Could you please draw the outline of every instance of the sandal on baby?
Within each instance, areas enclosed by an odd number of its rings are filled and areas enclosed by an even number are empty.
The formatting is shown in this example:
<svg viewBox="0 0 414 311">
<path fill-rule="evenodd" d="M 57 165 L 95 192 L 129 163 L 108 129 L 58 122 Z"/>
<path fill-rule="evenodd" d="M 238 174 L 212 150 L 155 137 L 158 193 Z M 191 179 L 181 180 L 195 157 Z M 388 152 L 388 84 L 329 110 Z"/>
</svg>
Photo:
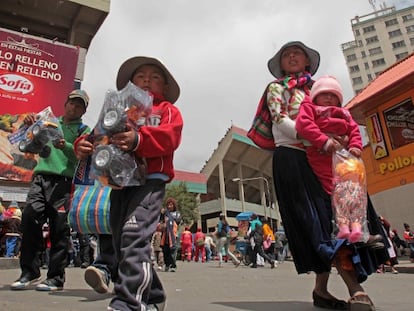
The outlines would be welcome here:
<svg viewBox="0 0 414 311">
<path fill-rule="evenodd" d="M 375 307 L 372 301 L 369 297 L 365 292 L 357 291 L 349 300 L 349 310 L 354 311 L 375 311 Z"/>
<path fill-rule="evenodd" d="M 330 299 L 322 297 L 317 294 L 316 294 L 314 290 L 312 294 L 313 298 L 313 305 L 316 307 L 327 309 L 336 310 L 348 310 L 348 304 L 346 301 L 337 299 L 335 298 Z"/>
</svg>

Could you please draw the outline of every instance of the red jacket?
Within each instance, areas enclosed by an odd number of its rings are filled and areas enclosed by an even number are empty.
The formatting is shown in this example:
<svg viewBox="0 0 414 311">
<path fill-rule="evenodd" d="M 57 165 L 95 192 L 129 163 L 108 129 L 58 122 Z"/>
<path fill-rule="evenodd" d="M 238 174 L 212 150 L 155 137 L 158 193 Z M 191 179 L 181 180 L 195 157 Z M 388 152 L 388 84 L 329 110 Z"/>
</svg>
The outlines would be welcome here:
<svg viewBox="0 0 414 311">
<path fill-rule="evenodd" d="M 167 175 L 170 181 L 174 177 L 173 158 L 174 152 L 178 147 L 181 141 L 181 133 L 183 126 L 183 120 L 180 111 L 172 104 L 166 101 L 162 101 L 158 103 L 154 102 L 148 125 L 142 127 L 138 130 L 139 140 L 135 154 L 139 157 L 145 158 L 147 163 L 147 174 L 160 173 Z"/>
<path fill-rule="evenodd" d="M 184 231 L 183 231 L 180 238 L 181 244 L 191 245 L 192 243 L 192 233 L 190 231 L 186 230 Z"/>
<path fill-rule="evenodd" d="M 324 107 L 312 103 L 309 96 L 306 96 L 300 107 L 299 113 L 296 119 L 296 129 L 300 137 L 308 141 L 311 145 L 306 147 L 308 161 L 321 183 L 323 187 L 328 194 L 332 194 L 333 186 L 332 161 L 332 155 L 323 151 L 323 146 L 332 134 L 340 136 L 345 135 L 350 139 L 346 148 L 348 150 L 353 147 L 362 150 L 362 140 L 358 125 L 354 120 L 348 110 L 342 107 L 334 107 L 330 106 Z"/>
<path fill-rule="evenodd" d="M 198 231 L 195 233 L 194 242 L 196 245 L 196 246 L 200 246 L 204 245 L 205 235 L 203 232 L 199 231 Z M 203 242 L 203 244 L 197 245 L 199 240 L 202 240 Z"/>
</svg>

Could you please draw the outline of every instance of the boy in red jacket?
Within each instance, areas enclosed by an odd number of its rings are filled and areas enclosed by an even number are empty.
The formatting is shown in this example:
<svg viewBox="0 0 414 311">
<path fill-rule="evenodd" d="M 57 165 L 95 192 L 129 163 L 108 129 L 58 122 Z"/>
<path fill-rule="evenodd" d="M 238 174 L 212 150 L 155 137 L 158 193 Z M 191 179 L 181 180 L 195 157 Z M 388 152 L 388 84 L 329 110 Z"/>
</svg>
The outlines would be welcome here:
<svg viewBox="0 0 414 311">
<path fill-rule="evenodd" d="M 173 156 L 180 143 L 183 122 L 180 111 L 173 104 L 178 99 L 180 91 L 179 86 L 171 74 L 161 62 L 154 58 L 140 56 L 131 58 L 124 62 L 119 69 L 117 77 L 117 87 L 120 91 L 130 81 L 153 96 L 153 107 L 148 123 L 137 130 L 130 129 L 112 136 L 111 143 L 117 146 L 120 150 L 133 153 L 138 158 L 145 158 L 147 165 L 146 181 L 144 185 L 127 187 L 112 190 L 111 197 L 110 222 L 118 268 L 118 275 L 114 286 L 115 296 L 110 303 L 108 310 L 135 310 L 148 309 L 154 306 L 160 311 L 166 299 L 165 293 L 151 261 L 151 237 L 157 225 L 165 193 L 165 184 L 174 177 Z M 93 145 L 84 137 L 75 143 L 75 151 L 79 159 L 84 159 L 93 153 Z"/>
</svg>

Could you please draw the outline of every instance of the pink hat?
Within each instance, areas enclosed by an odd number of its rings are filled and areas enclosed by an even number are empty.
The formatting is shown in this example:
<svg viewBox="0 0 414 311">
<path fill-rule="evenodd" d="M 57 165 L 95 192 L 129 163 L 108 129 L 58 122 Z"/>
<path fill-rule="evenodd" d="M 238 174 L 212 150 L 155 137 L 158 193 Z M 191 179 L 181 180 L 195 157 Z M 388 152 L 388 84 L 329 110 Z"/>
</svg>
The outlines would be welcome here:
<svg viewBox="0 0 414 311">
<path fill-rule="evenodd" d="M 314 101 L 314 100 L 320 93 L 329 92 L 334 94 L 338 97 L 339 101 L 340 106 L 341 105 L 343 101 L 342 89 L 339 83 L 335 77 L 331 76 L 321 76 L 313 85 L 311 91 L 311 100 Z"/>
</svg>

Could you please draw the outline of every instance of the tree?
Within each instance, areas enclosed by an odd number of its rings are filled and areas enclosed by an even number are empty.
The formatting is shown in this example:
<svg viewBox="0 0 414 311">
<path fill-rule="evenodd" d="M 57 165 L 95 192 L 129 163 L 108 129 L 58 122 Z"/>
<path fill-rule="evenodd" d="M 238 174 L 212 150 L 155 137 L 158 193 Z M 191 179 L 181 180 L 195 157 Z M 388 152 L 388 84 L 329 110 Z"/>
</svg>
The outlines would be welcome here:
<svg viewBox="0 0 414 311">
<path fill-rule="evenodd" d="M 177 203 L 178 209 L 180 211 L 183 222 L 186 225 L 190 225 L 198 220 L 197 200 L 195 194 L 188 192 L 186 184 L 183 181 L 178 184 L 168 184 L 166 189 L 166 193 L 164 201 L 164 207 L 167 199 L 171 197 L 175 199 Z"/>
</svg>

